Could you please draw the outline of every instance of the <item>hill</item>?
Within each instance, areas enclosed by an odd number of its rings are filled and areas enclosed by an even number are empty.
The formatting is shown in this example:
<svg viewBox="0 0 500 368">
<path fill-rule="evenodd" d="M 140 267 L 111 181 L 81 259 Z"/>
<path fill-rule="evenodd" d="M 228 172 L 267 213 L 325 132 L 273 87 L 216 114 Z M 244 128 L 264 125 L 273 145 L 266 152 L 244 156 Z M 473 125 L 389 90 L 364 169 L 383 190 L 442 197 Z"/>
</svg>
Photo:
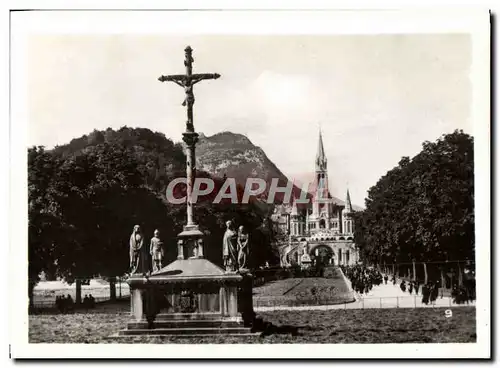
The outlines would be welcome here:
<svg viewBox="0 0 500 368">
<path fill-rule="evenodd" d="M 52 150 L 55 154 L 65 157 L 73 155 L 80 155 L 93 148 L 99 145 L 117 145 L 131 152 L 134 158 L 138 163 L 138 168 L 145 185 L 154 190 L 159 192 L 163 192 L 170 181 L 177 176 L 185 176 L 185 157 L 182 145 L 174 142 L 166 137 L 163 133 L 156 132 L 143 128 L 137 128 L 123 127 L 118 130 L 114 130 L 109 128 L 103 131 L 95 130 L 87 135 L 82 136 L 71 140 L 68 144 L 57 146 Z"/>
</svg>

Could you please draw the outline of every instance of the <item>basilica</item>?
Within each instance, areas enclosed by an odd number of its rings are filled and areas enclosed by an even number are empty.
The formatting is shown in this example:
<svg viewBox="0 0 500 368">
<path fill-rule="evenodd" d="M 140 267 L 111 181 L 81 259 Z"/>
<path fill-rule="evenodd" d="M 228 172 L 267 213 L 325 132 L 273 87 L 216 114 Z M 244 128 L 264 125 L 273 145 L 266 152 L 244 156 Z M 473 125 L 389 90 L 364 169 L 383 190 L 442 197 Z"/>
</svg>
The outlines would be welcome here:
<svg viewBox="0 0 500 368">
<path fill-rule="evenodd" d="M 308 204 L 298 204 L 296 200 L 292 200 L 292 205 L 280 205 L 276 207 L 272 219 L 276 230 L 283 234 L 287 234 L 286 241 L 282 241 L 278 246 L 281 266 L 300 265 L 306 268 L 316 261 L 320 261 L 325 264 L 346 265 L 356 264 L 359 260 L 358 250 L 354 242 L 354 226 L 352 216 L 353 210 L 348 189 L 347 190 L 345 203 L 331 196 L 328 186 L 328 178 L 327 161 L 324 150 L 322 136 L 320 131 L 315 164 L 314 190 L 311 199 Z"/>
</svg>

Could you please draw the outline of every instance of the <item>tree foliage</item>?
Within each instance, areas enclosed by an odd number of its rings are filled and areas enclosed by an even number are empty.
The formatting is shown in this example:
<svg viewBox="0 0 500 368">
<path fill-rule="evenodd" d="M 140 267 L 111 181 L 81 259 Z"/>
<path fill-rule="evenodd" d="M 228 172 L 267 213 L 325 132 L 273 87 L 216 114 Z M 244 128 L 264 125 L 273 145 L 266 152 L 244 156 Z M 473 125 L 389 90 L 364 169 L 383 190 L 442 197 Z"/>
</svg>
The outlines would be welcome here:
<svg viewBox="0 0 500 368">
<path fill-rule="evenodd" d="M 424 142 L 422 151 L 413 158 L 403 157 L 397 166 L 388 172 L 370 189 L 365 204 L 366 210 L 354 214 L 355 224 L 355 242 L 359 246 L 363 259 L 370 263 L 396 263 L 418 261 L 474 260 L 474 185 L 473 138 L 460 130 L 453 133 L 445 135 L 435 142 Z"/>
</svg>

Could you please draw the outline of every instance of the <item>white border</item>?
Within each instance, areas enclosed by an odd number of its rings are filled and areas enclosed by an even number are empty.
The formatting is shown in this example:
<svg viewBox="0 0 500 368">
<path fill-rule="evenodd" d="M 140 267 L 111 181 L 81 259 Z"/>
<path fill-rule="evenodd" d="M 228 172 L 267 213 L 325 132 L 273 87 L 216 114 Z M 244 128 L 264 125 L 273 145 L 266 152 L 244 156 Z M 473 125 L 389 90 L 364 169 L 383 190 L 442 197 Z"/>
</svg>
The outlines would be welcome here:
<svg viewBox="0 0 500 368">
<path fill-rule="evenodd" d="M 489 76 L 489 13 L 469 7 L 438 10 L 425 9 L 396 11 L 329 11 L 229 12 L 119 12 L 109 11 L 100 13 L 80 12 L 43 12 L 17 13 L 12 15 L 12 57 L 11 182 L 10 233 L 17 235 L 10 242 L 10 274 L 17 276 L 10 279 L 11 332 L 12 356 L 18 358 L 38 357 L 43 358 L 62 357 L 103 358 L 109 357 L 178 358 L 190 357 L 219 358 L 286 358 L 423 358 L 465 358 L 489 356 L 490 290 L 489 246 L 490 239 Z M 475 146 L 476 229 L 478 294 L 477 307 L 477 344 L 412 344 L 350 345 L 274 345 L 152 345 L 148 344 L 134 345 L 91 345 L 27 344 L 27 272 L 19 272 L 19 265 L 25 265 L 27 257 L 27 218 L 26 161 L 27 111 L 26 107 L 25 42 L 31 33 L 152 33 L 175 34 L 201 33 L 224 34 L 326 34 L 415 33 L 470 33 L 473 45 L 473 68 L 471 74 L 473 85 L 473 115 Z M 93 2 L 78 3 L 78 8 L 110 7 L 109 3 Z M 145 7 L 143 3 L 131 2 L 125 4 L 112 2 L 121 9 L 127 6 Z M 50 3 L 52 8 L 66 8 L 67 2 L 55 1 Z M 31 1 L 33 9 L 45 6 Z M 299 8 L 307 8 L 303 3 Z"/>
</svg>

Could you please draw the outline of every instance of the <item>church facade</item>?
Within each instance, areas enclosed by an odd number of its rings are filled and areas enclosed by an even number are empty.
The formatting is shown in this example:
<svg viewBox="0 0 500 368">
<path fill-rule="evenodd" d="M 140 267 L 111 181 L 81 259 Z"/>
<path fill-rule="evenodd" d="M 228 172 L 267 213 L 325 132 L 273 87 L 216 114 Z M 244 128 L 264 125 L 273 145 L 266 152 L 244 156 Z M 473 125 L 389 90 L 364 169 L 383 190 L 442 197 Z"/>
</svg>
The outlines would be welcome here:
<svg viewBox="0 0 500 368">
<path fill-rule="evenodd" d="M 356 264 L 359 260 L 359 253 L 354 241 L 354 225 L 352 217 L 353 210 L 348 189 L 347 189 L 345 203 L 331 196 L 328 186 L 328 178 L 327 161 L 324 150 L 322 136 L 320 131 L 315 164 L 315 173 L 314 190 L 311 201 L 306 205 L 298 205 L 294 199 L 291 205 L 281 205 L 276 207 L 272 218 L 275 228 L 283 234 L 287 234 L 287 240 L 278 244 L 281 267 L 300 265 L 306 267 L 315 261 L 320 261 L 324 264 L 347 265 Z"/>
</svg>

